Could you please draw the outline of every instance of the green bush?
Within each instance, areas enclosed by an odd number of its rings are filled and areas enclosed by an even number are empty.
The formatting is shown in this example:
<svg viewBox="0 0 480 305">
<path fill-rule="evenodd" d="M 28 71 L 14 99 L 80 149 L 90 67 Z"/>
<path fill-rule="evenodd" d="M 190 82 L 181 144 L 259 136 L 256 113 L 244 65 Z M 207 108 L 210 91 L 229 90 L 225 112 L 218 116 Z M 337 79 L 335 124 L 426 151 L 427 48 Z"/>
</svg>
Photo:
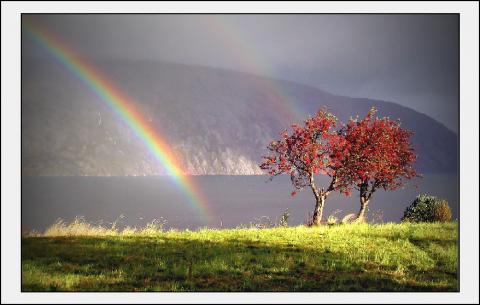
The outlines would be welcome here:
<svg viewBox="0 0 480 305">
<path fill-rule="evenodd" d="M 402 217 L 402 221 L 415 222 L 446 222 L 451 220 L 451 211 L 448 203 L 446 200 L 437 198 L 437 197 L 424 194 L 416 197 L 414 201 L 404 212 L 404 216 Z"/>
</svg>

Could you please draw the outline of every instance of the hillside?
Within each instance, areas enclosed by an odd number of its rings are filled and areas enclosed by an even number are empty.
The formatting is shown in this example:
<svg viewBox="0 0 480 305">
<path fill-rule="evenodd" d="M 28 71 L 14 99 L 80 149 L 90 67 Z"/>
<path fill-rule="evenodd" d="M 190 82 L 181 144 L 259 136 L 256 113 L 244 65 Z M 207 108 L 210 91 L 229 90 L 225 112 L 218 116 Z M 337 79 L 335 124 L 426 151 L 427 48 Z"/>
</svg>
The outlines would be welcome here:
<svg viewBox="0 0 480 305">
<path fill-rule="evenodd" d="M 457 223 L 403 224 L 322 226 L 317 228 L 298 227 L 265 229 L 244 229 L 185 231 L 156 231 L 152 228 L 137 232 L 128 231 L 120 232 L 85 230 L 77 224 L 70 233 L 65 230 L 53 230 L 43 237 L 22 237 L 22 291 L 292 291 L 458 291 Z"/>
<path fill-rule="evenodd" d="M 204 67 L 142 61 L 108 61 L 95 64 L 136 101 L 136 106 L 169 144 L 190 174 L 199 175 L 213 175 L 217 174 L 242 175 L 261 173 L 257 165 L 265 152 L 265 146 L 293 121 L 299 122 L 309 114 L 313 114 L 320 107 L 326 104 L 343 122 L 351 116 L 365 114 L 372 105 L 379 109 L 379 114 L 401 119 L 403 126 L 414 131 L 413 142 L 419 156 L 417 167 L 421 173 L 451 173 L 457 171 L 457 135 L 430 117 L 394 103 L 333 95 L 315 88 L 287 81 L 277 80 L 236 72 Z M 94 175 L 109 176 L 154 175 L 163 174 L 164 170 L 153 158 L 144 146 L 93 93 L 59 64 L 53 61 L 23 61 L 22 66 L 22 175 Z"/>
</svg>

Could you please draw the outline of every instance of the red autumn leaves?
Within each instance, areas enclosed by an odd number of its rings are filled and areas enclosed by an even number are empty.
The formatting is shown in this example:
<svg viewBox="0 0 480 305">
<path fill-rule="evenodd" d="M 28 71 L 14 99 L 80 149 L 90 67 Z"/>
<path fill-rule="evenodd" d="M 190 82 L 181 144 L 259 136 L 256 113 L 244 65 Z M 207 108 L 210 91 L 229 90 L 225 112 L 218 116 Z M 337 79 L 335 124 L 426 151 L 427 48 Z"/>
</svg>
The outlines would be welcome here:
<svg viewBox="0 0 480 305">
<path fill-rule="evenodd" d="M 403 181 L 418 176 L 413 168 L 413 164 L 416 160 L 416 156 L 410 142 L 411 131 L 401 128 L 399 121 L 393 121 L 388 118 L 373 118 L 376 109 L 372 109 L 363 120 L 359 121 L 355 120 L 351 120 L 343 127 L 341 131 L 348 147 L 348 153 L 342 157 L 342 162 L 343 166 L 339 171 L 339 178 L 343 181 L 345 185 L 359 187 L 364 184 L 368 184 L 369 189 L 376 188 L 382 188 L 386 190 L 393 190 L 403 185 Z"/>
<path fill-rule="evenodd" d="M 316 199 L 316 214 L 320 219 L 313 219 L 313 223 L 320 223 L 324 201 L 331 191 L 338 191 L 349 196 L 353 188 L 360 191 L 361 208 L 357 220 L 362 221 L 367 204 L 375 190 L 382 188 L 386 190 L 393 190 L 403 185 L 404 181 L 412 178 L 418 175 L 413 167 L 416 157 L 410 141 L 411 131 L 401 128 L 399 121 L 393 121 L 388 118 L 374 118 L 376 111 L 373 107 L 362 120 L 351 119 L 345 124 L 338 126 L 336 117 L 323 107 L 314 117 L 306 119 L 303 126 L 292 125 L 292 134 L 284 131 L 280 140 L 271 142 L 268 146 L 270 154 L 264 157 L 263 163 L 259 166 L 272 177 L 281 174 L 289 174 L 294 188 L 299 190 L 307 186 L 311 187 Z M 315 174 L 325 174 L 332 178 L 330 184 L 327 188 L 316 188 L 313 178 Z"/>
<path fill-rule="evenodd" d="M 264 162 L 259 166 L 263 169 L 267 171 L 270 176 L 274 176 L 285 173 L 290 174 L 293 185 L 297 190 L 309 185 L 309 174 L 327 173 L 333 160 L 330 156 L 330 151 L 332 146 L 335 142 L 332 138 L 336 136 L 331 131 L 336 124 L 336 118 L 331 114 L 323 110 L 318 112 L 315 117 L 307 119 L 303 127 L 298 125 L 292 125 L 293 132 L 290 136 L 286 130 L 282 134 L 282 139 L 277 141 L 272 141 L 267 147 L 272 153 L 268 156 L 264 156 Z"/>
</svg>

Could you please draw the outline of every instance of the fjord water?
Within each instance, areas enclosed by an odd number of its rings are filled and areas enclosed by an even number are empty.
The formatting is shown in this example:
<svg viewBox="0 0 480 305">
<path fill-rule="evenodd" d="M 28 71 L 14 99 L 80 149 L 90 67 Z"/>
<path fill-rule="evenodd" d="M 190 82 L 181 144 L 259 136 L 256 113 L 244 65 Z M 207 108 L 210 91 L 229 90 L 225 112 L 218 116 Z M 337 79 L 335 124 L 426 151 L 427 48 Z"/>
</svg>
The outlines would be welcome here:
<svg viewBox="0 0 480 305">
<path fill-rule="evenodd" d="M 142 226 L 154 219 L 164 218 L 167 222 L 165 228 L 194 229 L 205 226 L 214 227 L 234 227 L 265 221 L 267 216 L 271 222 L 278 221 L 284 211 L 288 209 L 290 225 L 297 225 L 305 222 L 314 205 L 313 196 L 310 189 L 304 189 L 294 197 L 290 195 L 292 187 L 288 176 L 280 176 L 271 181 L 265 176 L 194 176 L 193 180 L 208 200 L 209 219 L 202 218 L 181 191 L 167 175 L 153 177 L 22 177 L 22 228 L 27 229 L 43 230 L 60 218 L 70 222 L 77 216 L 84 217 L 87 221 L 107 225 L 116 220 L 119 226 Z M 449 201 L 454 219 L 458 218 L 459 203 L 457 175 L 426 175 L 411 182 L 403 189 L 387 192 L 380 190 L 375 193 L 371 201 L 369 210 L 370 220 L 374 222 L 399 222 L 404 210 L 418 194 L 425 193 L 445 198 Z M 358 193 L 354 192 L 351 197 L 334 194 L 328 198 L 324 214 L 325 219 L 333 213 L 338 219 L 349 213 L 358 212 Z M 328 179 L 319 177 L 318 184 L 328 184 Z"/>
</svg>

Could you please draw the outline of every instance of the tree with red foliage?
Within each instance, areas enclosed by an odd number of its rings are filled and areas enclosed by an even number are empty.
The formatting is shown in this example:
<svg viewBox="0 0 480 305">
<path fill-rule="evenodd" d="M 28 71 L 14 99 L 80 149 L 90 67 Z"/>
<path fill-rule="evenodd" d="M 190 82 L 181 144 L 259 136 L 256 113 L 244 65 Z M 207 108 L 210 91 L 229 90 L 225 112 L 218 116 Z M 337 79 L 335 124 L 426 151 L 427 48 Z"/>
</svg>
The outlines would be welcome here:
<svg viewBox="0 0 480 305">
<path fill-rule="evenodd" d="M 296 190 L 300 190 L 306 187 L 310 187 L 315 197 L 315 207 L 312 222 L 315 226 L 321 223 L 324 205 L 326 199 L 331 192 L 337 189 L 337 183 L 336 172 L 340 163 L 343 158 L 340 154 L 332 154 L 332 151 L 338 152 L 339 148 L 333 149 L 345 142 L 340 134 L 339 136 L 333 129 L 336 125 L 337 118 L 323 107 L 314 117 L 308 119 L 304 122 L 304 126 L 292 125 L 292 132 L 291 136 L 286 129 L 282 134 L 282 139 L 270 143 L 267 148 L 271 153 L 267 156 L 263 156 L 263 163 L 259 166 L 270 175 L 272 180 L 274 176 L 282 174 L 289 174 L 291 178 L 292 184 Z M 326 174 L 332 178 L 328 187 L 317 188 L 314 179 L 314 175 L 319 173 Z M 292 194 L 292 197 L 296 194 L 295 190 Z"/>
<path fill-rule="evenodd" d="M 360 209 L 355 220 L 362 223 L 365 219 L 365 213 L 373 193 L 380 188 L 387 190 L 394 190 L 403 186 L 406 180 L 419 176 L 413 167 L 417 157 L 411 144 L 410 137 L 413 133 L 409 130 L 401 128 L 399 121 L 393 121 L 388 118 L 373 118 L 377 110 L 373 107 L 363 120 L 351 119 L 339 132 L 345 141 L 337 147 L 341 147 L 343 158 L 336 173 L 339 185 L 343 186 L 342 192 L 349 192 L 352 187 L 360 191 Z"/>
</svg>

